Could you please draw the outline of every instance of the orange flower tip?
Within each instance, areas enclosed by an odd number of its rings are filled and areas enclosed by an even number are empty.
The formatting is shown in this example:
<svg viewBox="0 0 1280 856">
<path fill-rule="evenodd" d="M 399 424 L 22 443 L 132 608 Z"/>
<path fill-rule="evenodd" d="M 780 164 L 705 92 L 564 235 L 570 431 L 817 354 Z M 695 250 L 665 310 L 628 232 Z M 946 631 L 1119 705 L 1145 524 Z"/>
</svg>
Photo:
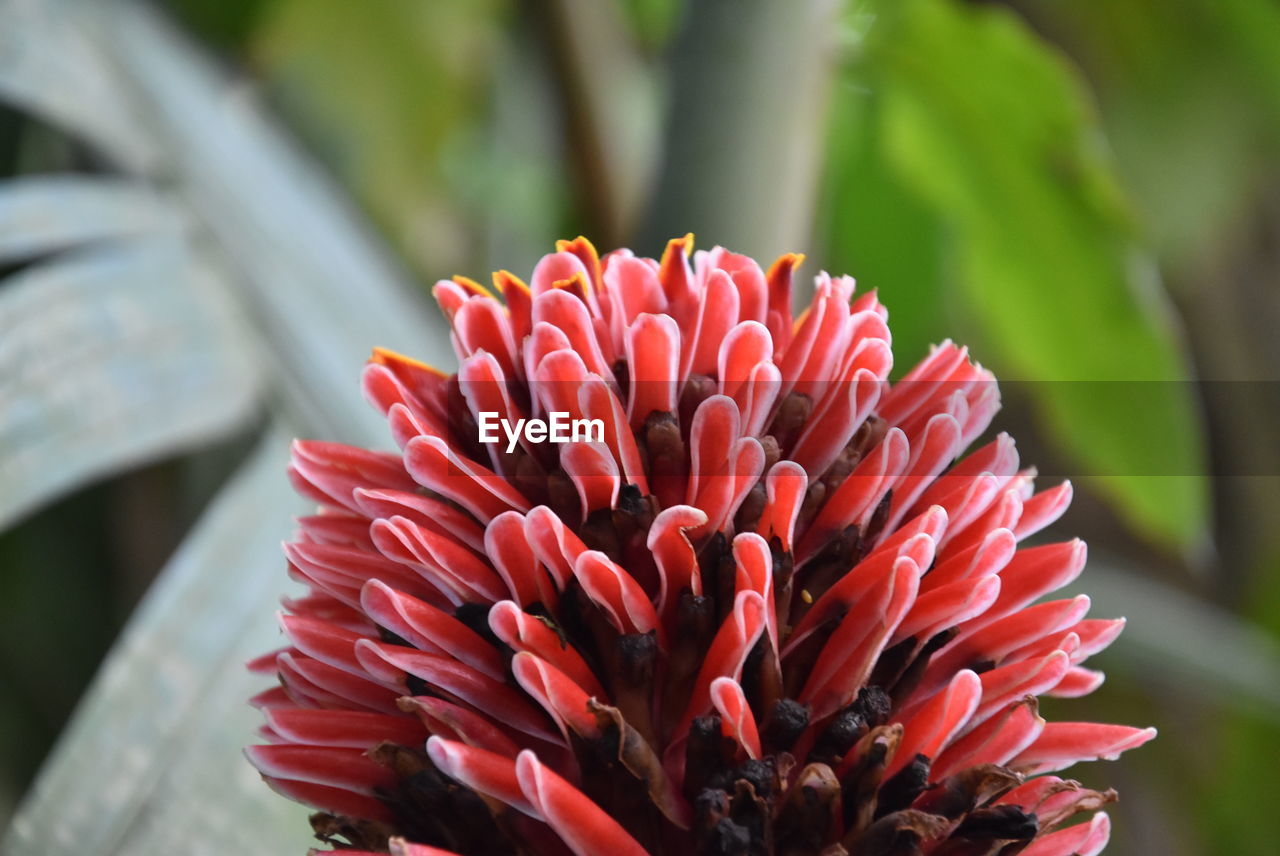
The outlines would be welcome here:
<svg viewBox="0 0 1280 856">
<path fill-rule="evenodd" d="M 691 256 L 694 250 L 695 244 L 695 237 L 693 232 L 688 232 L 682 237 L 669 240 L 667 247 L 670 252 L 680 251 L 687 257 Z"/>
<path fill-rule="evenodd" d="M 770 267 L 766 275 L 767 279 L 772 280 L 781 275 L 785 272 L 792 273 L 802 265 L 806 258 L 805 254 L 799 253 L 785 253 L 778 257 Z"/>
<path fill-rule="evenodd" d="M 577 255 L 584 254 L 594 257 L 598 257 L 599 253 L 593 243 L 584 236 L 580 235 L 571 240 L 561 239 L 556 241 L 555 245 L 558 252 L 568 252 Z"/>
<path fill-rule="evenodd" d="M 589 284 L 583 275 L 580 271 L 575 273 L 570 277 L 565 279 L 553 281 L 552 286 L 553 289 L 563 290 L 583 298 L 587 295 L 589 288 Z"/>
<path fill-rule="evenodd" d="M 514 291 L 518 291 L 524 294 L 530 294 L 529 286 L 519 277 L 505 269 L 497 271 L 492 274 L 492 278 L 495 288 L 506 298 L 509 292 Z"/>
<path fill-rule="evenodd" d="M 450 280 L 474 296 L 487 297 L 493 297 L 492 292 L 478 281 L 462 275 L 455 275 Z"/>
<path fill-rule="evenodd" d="M 415 370 L 427 372 L 443 379 L 448 377 L 447 373 L 428 364 L 383 347 L 374 347 L 369 359 L 370 363 L 378 364 L 393 369 L 399 366 L 410 368 Z"/>
</svg>

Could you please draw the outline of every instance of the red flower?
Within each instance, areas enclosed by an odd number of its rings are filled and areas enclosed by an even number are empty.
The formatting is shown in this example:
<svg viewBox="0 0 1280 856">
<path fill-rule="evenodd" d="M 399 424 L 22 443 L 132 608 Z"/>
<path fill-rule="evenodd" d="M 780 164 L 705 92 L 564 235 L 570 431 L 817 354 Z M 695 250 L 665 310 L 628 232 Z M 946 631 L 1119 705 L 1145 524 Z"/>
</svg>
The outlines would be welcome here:
<svg viewBox="0 0 1280 856">
<path fill-rule="evenodd" d="M 961 455 L 987 428 L 1000 403 L 994 377 L 946 342 L 892 386 L 888 315 L 873 292 L 855 297 L 853 280 L 819 275 L 812 305 L 793 322 L 790 287 L 800 256 L 783 256 L 766 273 L 751 259 L 719 249 L 692 254 L 689 237 L 670 242 L 660 262 L 617 251 L 602 259 L 580 238 L 541 260 L 529 286 L 505 271 L 493 277 L 504 301 L 464 277 L 436 285 L 462 366 L 452 377 L 393 353 L 377 351 L 364 374 L 364 393 L 388 418 L 398 455 L 299 440 L 290 472 L 299 491 L 321 505 L 286 548 L 291 576 L 311 589 L 280 616 L 290 646 L 252 664 L 281 683 L 253 700 L 265 713 L 264 744 L 246 750 L 272 788 L 321 810 L 312 821 L 324 841 L 400 854 L 988 854 L 1096 854 L 1107 842 L 1107 815 L 1066 827 L 1063 822 L 1115 798 L 1049 774 L 1082 760 L 1113 757 L 1152 738 L 1155 730 L 1089 723 L 1046 723 L 1037 713 L 1037 696 L 1083 696 L 1103 679 L 1080 663 L 1116 638 L 1123 621 L 1086 618 L 1088 597 L 1041 601 L 1082 571 L 1083 542 L 1017 546 L 1060 516 L 1071 499 L 1068 483 L 1036 493 L 1008 435 Z M 551 443 L 572 424 L 583 429 L 572 442 Z"/>
</svg>

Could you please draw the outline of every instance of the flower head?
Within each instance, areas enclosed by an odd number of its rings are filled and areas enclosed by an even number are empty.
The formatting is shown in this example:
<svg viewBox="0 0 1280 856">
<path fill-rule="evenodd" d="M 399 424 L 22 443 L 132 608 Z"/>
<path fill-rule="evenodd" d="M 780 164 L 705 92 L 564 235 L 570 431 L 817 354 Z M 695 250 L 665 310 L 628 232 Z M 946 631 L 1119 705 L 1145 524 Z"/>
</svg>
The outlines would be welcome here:
<svg viewBox="0 0 1280 856">
<path fill-rule="evenodd" d="M 1103 677 L 1080 663 L 1115 639 L 1123 622 L 1088 618 L 1088 597 L 1043 600 L 1082 572 L 1084 543 L 1019 544 L 1061 516 L 1072 496 L 1068 483 L 1037 492 L 1006 434 L 968 451 L 1000 407 L 995 378 L 948 342 L 894 383 L 887 313 L 874 293 L 855 295 L 853 279 L 819 275 L 810 307 L 792 319 L 791 284 L 801 257 L 787 254 L 767 269 L 721 248 L 693 254 L 691 237 L 671 241 L 659 262 L 616 250 L 602 259 L 585 239 L 562 243 L 538 264 L 528 285 L 506 271 L 493 277 L 501 299 L 465 277 L 435 286 L 461 364 L 455 376 L 380 350 L 363 373 L 364 394 L 387 417 L 399 454 L 299 440 L 290 473 L 299 491 L 320 505 L 286 549 L 290 574 L 310 589 L 280 615 L 289 646 L 251 664 L 281 682 L 255 699 L 267 722 L 249 757 L 276 791 L 320 809 L 312 823 L 325 841 L 400 854 L 883 854 L 1096 854 L 1108 839 L 1107 815 L 1063 825 L 1115 798 L 1050 774 L 1083 759 L 1110 758 L 1153 737 L 1153 729 L 1041 719 L 1036 697 L 1086 695 Z M 584 429 L 554 442 L 559 419 Z"/>
</svg>

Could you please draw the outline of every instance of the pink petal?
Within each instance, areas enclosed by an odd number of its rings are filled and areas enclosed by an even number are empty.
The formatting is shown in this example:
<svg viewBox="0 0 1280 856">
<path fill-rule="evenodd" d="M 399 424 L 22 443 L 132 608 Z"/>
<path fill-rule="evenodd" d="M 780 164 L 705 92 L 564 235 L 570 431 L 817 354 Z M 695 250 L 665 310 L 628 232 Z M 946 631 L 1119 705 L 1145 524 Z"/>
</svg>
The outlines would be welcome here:
<svg viewBox="0 0 1280 856">
<path fill-rule="evenodd" d="M 659 576 L 658 611 L 666 623 L 670 621 L 678 604 L 681 593 L 687 589 L 696 597 L 702 593 L 701 579 L 696 552 L 690 542 L 688 532 L 707 524 L 707 516 L 702 510 L 686 505 L 677 505 L 663 510 L 656 516 L 647 536 L 647 546 L 654 558 Z"/>
<path fill-rule="evenodd" d="M 507 733 L 484 716 L 455 703 L 431 696 L 418 696 L 399 698 L 398 705 L 403 711 L 416 714 L 432 733 L 514 759 L 520 750 L 519 746 Z"/>
<path fill-rule="evenodd" d="M 803 468 L 793 462 L 784 460 L 776 462 L 765 478 L 767 501 L 756 529 L 757 533 L 767 539 L 777 537 L 782 551 L 788 553 L 792 551 L 795 527 L 808 485 L 808 477 Z"/>
</svg>

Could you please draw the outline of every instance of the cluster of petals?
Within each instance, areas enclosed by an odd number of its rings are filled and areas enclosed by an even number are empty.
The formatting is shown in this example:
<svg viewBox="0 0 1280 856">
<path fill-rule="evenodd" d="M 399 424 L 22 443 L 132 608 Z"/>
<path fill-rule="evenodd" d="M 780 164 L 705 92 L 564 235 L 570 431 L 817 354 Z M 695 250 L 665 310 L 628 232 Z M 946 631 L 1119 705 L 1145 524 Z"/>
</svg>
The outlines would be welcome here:
<svg viewBox="0 0 1280 856">
<path fill-rule="evenodd" d="M 315 832 L 335 846 L 410 856 L 490 854 L 961 854 L 1088 855 L 1104 848 L 1110 827 L 1101 806 L 1115 798 L 1053 774 L 1080 761 L 1113 757 L 1152 738 L 1154 730 L 1087 722 L 1045 722 L 1037 698 L 1085 696 L 1104 678 L 1082 663 L 1119 635 L 1123 621 L 1088 617 L 1089 597 L 1049 598 L 1081 574 L 1087 553 L 1082 541 L 1023 543 L 1060 517 L 1072 498 L 1067 482 L 1038 491 L 1007 434 L 980 443 L 1001 403 L 994 377 L 949 341 L 893 382 L 888 314 L 874 292 L 857 294 L 852 278 L 818 275 L 809 307 L 792 318 L 792 282 L 802 258 L 787 254 L 767 268 L 722 248 L 695 252 L 689 236 L 671 241 L 659 261 L 618 250 L 601 258 L 585 239 L 559 243 L 525 281 L 505 271 L 493 275 L 496 293 L 462 276 L 436 285 L 435 295 L 450 323 L 460 369 L 451 376 L 397 354 L 377 350 L 362 375 L 365 397 L 386 416 L 397 453 L 298 440 L 289 473 L 297 489 L 319 506 L 285 547 L 290 576 L 307 588 L 279 616 L 288 645 L 250 664 L 279 684 L 254 698 L 266 721 L 248 756 L 274 790 L 316 808 Z M 480 413 L 516 422 L 558 412 L 602 425 L 602 436 L 569 443 L 480 443 Z"/>
</svg>

